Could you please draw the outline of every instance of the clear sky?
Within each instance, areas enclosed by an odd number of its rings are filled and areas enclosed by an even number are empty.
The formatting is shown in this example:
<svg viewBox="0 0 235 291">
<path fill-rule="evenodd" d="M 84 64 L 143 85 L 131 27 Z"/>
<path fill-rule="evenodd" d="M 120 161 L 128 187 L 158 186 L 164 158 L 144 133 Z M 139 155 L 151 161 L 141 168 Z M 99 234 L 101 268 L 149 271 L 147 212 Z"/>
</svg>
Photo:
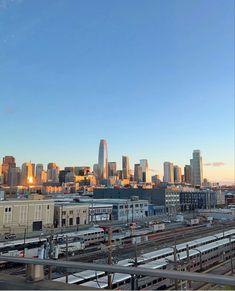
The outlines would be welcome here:
<svg viewBox="0 0 235 291">
<path fill-rule="evenodd" d="M 150 0 L 146 1 L 130 0 L 126 1 L 94 0 L 0 0 L 0 110 L 1 116 L 0 139 L 0 158 L 6 155 L 15 155 L 18 165 L 26 161 L 47 163 L 53 161 L 62 167 L 72 165 L 92 165 L 97 162 L 99 141 L 103 137 L 108 141 L 109 160 L 121 163 L 121 155 L 129 155 L 132 165 L 141 158 L 148 158 L 151 168 L 162 175 L 164 161 L 171 161 L 181 166 L 188 163 L 194 149 L 201 149 L 204 165 L 204 175 L 211 180 L 230 181 L 234 180 L 234 0 Z"/>
</svg>

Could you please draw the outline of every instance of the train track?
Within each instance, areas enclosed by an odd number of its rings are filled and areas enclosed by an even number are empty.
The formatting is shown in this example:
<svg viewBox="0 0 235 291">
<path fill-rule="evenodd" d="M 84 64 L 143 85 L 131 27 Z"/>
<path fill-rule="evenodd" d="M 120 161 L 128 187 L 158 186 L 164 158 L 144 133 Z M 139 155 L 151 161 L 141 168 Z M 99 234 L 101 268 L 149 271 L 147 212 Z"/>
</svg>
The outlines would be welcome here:
<svg viewBox="0 0 235 291">
<path fill-rule="evenodd" d="M 221 230 L 221 226 L 217 226 L 212 229 L 208 229 L 207 227 L 203 227 L 178 229 L 175 233 L 168 231 L 150 235 L 150 240 L 144 242 L 137 245 L 137 251 L 138 255 L 144 251 L 148 248 L 148 251 L 155 250 L 159 248 L 167 247 L 167 245 L 172 244 L 176 241 L 176 243 L 181 243 L 186 242 L 190 237 L 190 240 L 197 239 L 199 235 L 214 235 L 212 234 Z M 69 260 L 74 261 L 78 261 L 93 262 L 96 260 L 103 259 L 108 253 L 108 249 L 103 248 L 102 250 L 97 248 L 98 249 L 92 252 L 82 254 L 72 257 L 70 257 Z M 129 245 L 125 245 L 124 247 L 120 246 L 115 247 L 112 252 L 113 257 L 119 257 L 122 253 L 122 259 L 133 257 L 135 253 L 135 245 L 131 244 Z M 228 229 L 232 227 L 228 226 Z"/>
</svg>

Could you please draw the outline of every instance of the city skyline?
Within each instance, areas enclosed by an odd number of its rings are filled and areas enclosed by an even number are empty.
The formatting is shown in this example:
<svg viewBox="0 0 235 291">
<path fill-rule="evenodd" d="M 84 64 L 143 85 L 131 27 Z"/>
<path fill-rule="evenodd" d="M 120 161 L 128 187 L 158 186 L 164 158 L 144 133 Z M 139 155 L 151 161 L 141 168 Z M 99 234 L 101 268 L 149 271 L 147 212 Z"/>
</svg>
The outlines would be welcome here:
<svg viewBox="0 0 235 291">
<path fill-rule="evenodd" d="M 139 159 L 138 161 L 132 162 L 129 157 L 129 155 L 122 155 L 116 160 L 111 159 L 111 161 L 103 157 L 108 156 L 109 149 L 107 141 L 105 139 L 101 139 L 99 144 L 98 155 L 98 161 L 100 157 L 106 165 L 107 169 L 105 171 L 108 176 L 108 169 L 109 165 L 114 163 L 117 170 L 123 170 L 123 158 L 127 158 L 129 165 L 130 163 L 129 169 L 133 171 L 133 175 L 135 170 L 135 165 L 141 164 L 141 161 L 147 161 L 147 164 L 149 164 L 149 158 L 143 159 Z M 152 168 L 148 166 L 149 179 L 154 175 L 158 174 L 163 182 L 164 180 L 164 174 L 165 164 L 172 164 L 172 175 L 173 175 L 171 179 L 168 178 L 164 181 L 174 183 L 174 171 L 175 167 L 180 168 L 180 172 L 184 175 L 184 167 L 190 165 L 191 161 L 192 161 L 191 157 L 183 164 L 178 164 L 173 160 L 169 161 L 165 161 L 161 164 L 162 165 L 158 164 L 158 170 Z M 50 160 L 45 163 L 33 161 L 33 166 L 39 166 L 43 165 L 45 171 L 51 165 L 58 166 L 60 170 L 67 167 L 80 166 L 89 166 L 93 172 L 93 166 L 98 166 L 97 171 L 98 169 L 98 177 L 99 175 L 99 167 L 97 161 L 94 161 L 90 164 L 75 163 L 71 164 L 66 163 L 63 165 L 59 164 L 55 161 Z M 203 175 L 202 177 L 207 179 L 213 182 L 219 182 L 222 184 L 234 184 L 234 180 L 222 180 L 208 177 L 205 173 L 208 173 L 205 169 L 209 166 L 216 167 L 220 168 L 220 162 L 209 163 L 205 163 L 201 161 L 201 166 L 203 171 Z M 19 159 L 13 155 L 16 162 L 16 166 L 20 166 L 22 167 L 30 161 L 31 164 L 32 160 L 21 163 L 17 160 Z M 199 152 L 200 158 L 202 154 L 200 150 L 193 150 L 192 154 Z M 6 156 L 0 157 L 0 158 L 4 158 Z M 10 157 L 10 155 L 5 155 Z"/>
<path fill-rule="evenodd" d="M 187 164 L 194 149 L 201 149 L 204 164 L 203 175 L 212 181 L 234 182 L 234 5 L 234 1 L 208 0 L 186 1 L 136 1 L 118 2 L 102 1 L 89 3 L 84 1 L 68 0 L 37 2 L 23 0 L 8 2 L 0 6 L 0 60 L 1 64 L 0 109 L 3 125 L 1 129 L 1 157 L 13 154 L 21 165 L 29 160 L 46 165 L 49 161 L 54 161 L 62 167 L 69 165 L 93 165 L 97 160 L 97 143 L 102 136 L 109 143 L 109 161 L 116 161 L 121 170 L 121 156 L 128 155 L 132 169 L 142 159 L 148 159 L 149 168 L 163 176 L 163 161 L 171 161 L 182 168 Z"/>
</svg>

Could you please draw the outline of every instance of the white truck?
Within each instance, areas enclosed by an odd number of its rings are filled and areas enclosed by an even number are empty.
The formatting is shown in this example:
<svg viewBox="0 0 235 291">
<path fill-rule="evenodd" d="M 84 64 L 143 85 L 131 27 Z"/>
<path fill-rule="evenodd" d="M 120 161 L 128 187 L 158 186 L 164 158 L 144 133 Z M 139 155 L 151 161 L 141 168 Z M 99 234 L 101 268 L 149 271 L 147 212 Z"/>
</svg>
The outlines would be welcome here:
<svg viewBox="0 0 235 291">
<path fill-rule="evenodd" d="M 196 218 L 188 220 L 186 222 L 187 226 L 192 226 L 200 224 L 199 223 L 199 219 L 194 219 Z"/>
<path fill-rule="evenodd" d="M 151 226 L 153 231 L 155 232 L 160 231 L 164 231 L 165 229 L 165 224 L 161 223 L 162 224 L 154 224 Z"/>
</svg>

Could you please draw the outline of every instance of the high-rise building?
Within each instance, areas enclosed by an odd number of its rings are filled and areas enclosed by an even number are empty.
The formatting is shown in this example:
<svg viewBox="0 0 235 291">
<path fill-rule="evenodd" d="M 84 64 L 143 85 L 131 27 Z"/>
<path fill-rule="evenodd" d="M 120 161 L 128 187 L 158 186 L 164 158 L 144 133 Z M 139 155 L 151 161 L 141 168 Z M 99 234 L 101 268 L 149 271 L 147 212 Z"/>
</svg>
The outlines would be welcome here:
<svg viewBox="0 0 235 291">
<path fill-rule="evenodd" d="M 21 173 L 20 168 L 18 167 L 11 167 L 9 168 L 8 179 L 8 185 L 11 186 L 11 187 L 20 185 Z"/>
<path fill-rule="evenodd" d="M 130 169 L 129 158 L 126 156 L 122 156 L 122 167 L 123 179 L 129 179 L 130 177 Z"/>
<path fill-rule="evenodd" d="M 164 176 L 163 178 L 164 182 L 165 182 L 173 184 L 174 182 L 174 172 L 173 163 L 169 162 L 164 162 Z"/>
<path fill-rule="evenodd" d="M 99 172 L 99 168 L 97 163 L 96 162 L 93 166 L 93 172 L 96 177 L 98 177 Z"/>
<path fill-rule="evenodd" d="M 177 183 L 181 183 L 182 181 L 182 171 L 180 167 L 176 165 L 174 167 L 174 182 Z"/>
<path fill-rule="evenodd" d="M 99 147 L 98 164 L 98 177 L 100 180 L 109 178 L 108 177 L 108 153 L 107 144 L 106 140 L 102 139 L 101 138 Z"/>
<path fill-rule="evenodd" d="M 8 178 L 9 170 L 10 168 L 14 168 L 16 167 L 15 158 L 12 156 L 6 156 L 3 158 L 2 169 L 3 179 L 4 184 L 8 184 L 6 185 L 10 184 L 8 182 L 8 180 L 9 176 Z"/>
<path fill-rule="evenodd" d="M 116 162 L 108 162 L 108 177 L 112 177 L 117 175 L 117 166 Z"/>
<path fill-rule="evenodd" d="M 48 182 L 57 183 L 59 182 L 59 173 L 60 169 L 59 168 L 56 164 L 57 163 L 49 163 L 47 167 L 47 180 Z"/>
<path fill-rule="evenodd" d="M 193 153 L 192 165 L 193 181 L 193 185 L 196 186 L 200 186 L 202 185 L 203 177 L 202 156 L 201 158 L 200 150 L 194 150 Z"/>
<path fill-rule="evenodd" d="M 143 178 L 143 182 L 149 183 L 151 182 L 151 178 L 149 173 L 148 160 L 146 159 L 141 159 L 140 161 L 140 165 L 142 169 Z"/>
<path fill-rule="evenodd" d="M 34 184 L 34 172 L 35 164 L 32 164 L 31 161 L 27 163 L 25 163 L 22 165 L 21 178 L 21 184 L 25 186 L 26 186 Z"/>
<path fill-rule="evenodd" d="M 138 184 L 139 183 L 143 181 L 143 177 L 142 168 L 140 164 L 135 164 L 134 167 L 134 182 L 135 180 Z"/>
<path fill-rule="evenodd" d="M 41 185 L 42 183 L 41 179 L 42 173 L 43 169 L 44 171 L 43 166 L 43 164 L 37 164 L 36 167 L 36 183 L 37 185 Z"/>
<path fill-rule="evenodd" d="M 188 184 L 191 184 L 191 166 L 189 165 L 185 165 L 184 170 L 184 182 Z"/>
</svg>

